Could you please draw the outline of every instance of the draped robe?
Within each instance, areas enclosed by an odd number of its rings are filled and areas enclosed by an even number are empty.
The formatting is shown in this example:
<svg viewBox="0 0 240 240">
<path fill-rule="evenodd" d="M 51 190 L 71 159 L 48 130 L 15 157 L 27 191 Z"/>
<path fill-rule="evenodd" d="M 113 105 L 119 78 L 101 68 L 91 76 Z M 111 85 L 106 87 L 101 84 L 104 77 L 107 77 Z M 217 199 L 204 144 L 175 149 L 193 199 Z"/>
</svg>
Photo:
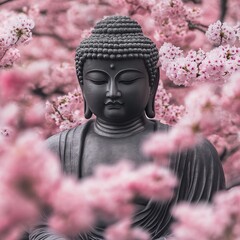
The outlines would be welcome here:
<svg viewBox="0 0 240 240">
<path fill-rule="evenodd" d="M 179 202 L 184 201 L 190 202 L 211 201 L 212 197 L 217 191 L 225 189 L 225 183 L 223 170 L 216 151 L 209 141 L 203 140 L 201 143 L 190 149 L 171 154 L 170 159 L 170 167 L 178 178 L 178 187 L 176 187 L 174 197 L 168 201 L 164 202 L 156 202 L 149 200 L 144 208 L 137 212 L 133 218 L 133 225 L 141 227 L 150 233 L 152 240 L 156 240 L 168 235 L 170 231 L 169 227 L 173 220 L 170 212 L 172 207 Z M 83 159 L 84 141 L 90 125 L 92 122 L 90 119 L 87 123 L 69 130 L 64 131 L 51 137 L 47 141 L 48 147 L 59 156 L 63 170 L 66 174 L 74 175 L 79 179 L 81 176 L 81 168 Z M 56 235 L 50 230 L 44 222 L 30 232 L 29 239 L 34 240 L 61 240 L 65 238 Z M 101 228 L 97 227 L 87 234 L 81 234 L 74 239 L 92 240 L 103 239 Z M 154 122 L 156 131 L 168 131 L 169 126 L 154 120 L 150 120 Z"/>
</svg>

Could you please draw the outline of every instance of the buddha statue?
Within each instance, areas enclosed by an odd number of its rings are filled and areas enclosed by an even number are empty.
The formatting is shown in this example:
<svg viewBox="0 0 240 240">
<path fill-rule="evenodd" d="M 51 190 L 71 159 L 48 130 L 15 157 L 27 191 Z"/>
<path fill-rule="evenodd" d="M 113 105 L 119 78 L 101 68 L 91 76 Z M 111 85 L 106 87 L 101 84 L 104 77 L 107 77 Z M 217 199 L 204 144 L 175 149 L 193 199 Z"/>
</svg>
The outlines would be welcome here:
<svg viewBox="0 0 240 240">
<path fill-rule="evenodd" d="M 122 159 L 128 159 L 138 166 L 153 160 L 141 153 L 141 145 L 149 135 L 157 131 L 168 131 L 169 127 L 153 119 L 155 114 L 154 107 L 154 101 L 159 79 L 159 71 L 157 66 L 158 58 L 158 51 L 155 45 L 149 38 L 145 37 L 138 23 L 128 17 L 120 16 L 110 16 L 97 23 L 89 37 L 82 41 L 76 52 L 76 67 L 77 75 L 84 98 L 85 116 L 88 120 L 93 114 L 97 117 L 88 121 L 84 124 L 62 132 L 50 137 L 47 141 L 49 148 L 59 156 L 64 171 L 79 178 L 83 178 L 92 174 L 94 168 L 100 164 L 113 164 Z M 184 201 L 193 202 L 210 201 L 215 192 L 225 188 L 225 182 L 222 167 L 215 148 L 206 140 L 193 148 L 173 154 L 169 157 L 170 167 L 178 177 L 179 183 L 173 198 L 166 202 L 156 202 L 149 200 L 136 200 L 137 211 L 133 218 L 133 225 L 141 227 L 150 233 L 152 240 L 163 239 L 170 234 L 170 226 L 172 221 L 171 208 L 179 202 Z M 42 225 L 33 229 L 28 238 L 32 240 L 40 239 L 49 240 L 62 239 L 55 236 L 46 226 Z M 103 226 L 96 226 L 93 231 L 80 235 L 73 239 L 103 239 Z"/>
</svg>

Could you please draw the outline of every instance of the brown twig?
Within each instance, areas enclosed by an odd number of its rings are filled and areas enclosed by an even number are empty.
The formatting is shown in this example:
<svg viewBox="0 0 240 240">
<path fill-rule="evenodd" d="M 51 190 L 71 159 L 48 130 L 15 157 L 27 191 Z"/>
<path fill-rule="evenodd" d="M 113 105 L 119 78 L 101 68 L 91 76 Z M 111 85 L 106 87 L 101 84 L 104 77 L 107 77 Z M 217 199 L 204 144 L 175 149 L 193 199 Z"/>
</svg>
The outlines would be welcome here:
<svg viewBox="0 0 240 240">
<path fill-rule="evenodd" d="M 221 6 L 221 10 L 220 17 L 221 22 L 223 22 L 225 18 L 228 8 L 227 4 L 228 2 L 228 0 L 221 0 L 221 4 L 220 2 Z"/>
<path fill-rule="evenodd" d="M 190 21 L 187 21 L 188 23 L 189 30 L 194 30 L 195 29 L 200 31 L 204 33 L 205 33 L 208 27 L 207 26 L 200 23 L 194 23 Z"/>
<path fill-rule="evenodd" d="M 76 49 L 74 47 L 70 47 L 67 43 L 66 45 L 66 41 L 56 34 L 52 33 L 41 32 L 33 31 L 32 34 L 33 32 L 33 36 L 37 36 L 39 37 L 43 36 L 52 38 L 56 40 L 65 47 L 69 50 L 72 51 Z"/>
<path fill-rule="evenodd" d="M 234 147 L 228 151 L 224 151 L 221 155 L 220 158 L 221 162 L 223 162 L 228 158 L 239 150 L 240 150 L 240 146 L 238 145 Z"/>
<path fill-rule="evenodd" d="M 62 95 L 66 93 L 60 89 L 64 88 L 63 87 L 63 86 L 57 88 L 53 91 L 49 93 L 48 94 L 44 92 L 44 87 L 40 87 L 36 86 L 35 88 L 31 90 L 32 94 L 34 94 L 34 95 L 39 97 L 43 99 L 45 99 L 50 98 L 48 97 L 56 94 L 59 95 Z"/>
<path fill-rule="evenodd" d="M 15 1 L 13 0 L 6 0 L 1 2 L 0 1 L 0 5 L 2 5 L 12 1 Z"/>
<path fill-rule="evenodd" d="M 184 2 L 192 2 L 196 4 L 201 4 L 202 2 L 202 0 L 181 0 Z"/>
</svg>

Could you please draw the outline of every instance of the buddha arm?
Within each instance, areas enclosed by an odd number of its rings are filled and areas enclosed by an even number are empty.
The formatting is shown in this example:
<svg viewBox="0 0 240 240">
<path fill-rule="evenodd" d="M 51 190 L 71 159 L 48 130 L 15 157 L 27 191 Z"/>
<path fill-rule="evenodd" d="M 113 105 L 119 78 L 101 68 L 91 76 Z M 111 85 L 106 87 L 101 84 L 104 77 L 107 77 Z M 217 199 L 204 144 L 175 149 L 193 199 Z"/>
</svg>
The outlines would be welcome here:
<svg viewBox="0 0 240 240">
<path fill-rule="evenodd" d="M 64 172 L 68 174 L 75 175 L 75 176 L 79 173 L 77 168 L 78 164 L 77 159 L 79 159 L 78 155 L 73 155 L 79 152 L 77 148 L 81 145 L 80 143 L 82 139 L 82 133 L 81 128 L 86 129 L 84 124 L 83 127 L 79 127 L 69 130 L 60 133 L 53 136 L 46 140 L 46 144 L 49 150 L 56 154 L 60 159 L 60 163 Z M 48 227 L 47 222 L 47 217 L 45 213 L 45 217 L 43 217 L 41 222 L 34 228 L 33 228 L 29 234 L 29 240 L 66 240 L 61 236 L 60 236 L 55 233 Z M 75 146 L 72 148 L 73 144 Z"/>
<path fill-rule="evenodd" d="M 32 231 L 29 235 L 29 240 L 66 240 L 66 239 L 60 236 L 55 233 L 53 233 L 51 229 L 50 229 L 45 225 L 40 225 Z"/>
<path fill-rule="evenodd" d="M 194 202 L 205 201 L 211 201 L 212 197 L 217 191 L 225 189 L 225 180 L 223 171 L 222 166 L 217 153 L 215 149 L 211 143 L 207 140 L 203 140 L 202 142 L 195 147 L 184 152 L 177 156 L 176 157 L 177 160 L 175 164 L 172 162 L 173 168 L 177 175 L 179 180 L 179 186 L 177 192 L 176 191 L 177 202 L 182 201 Z"/>
</svg>

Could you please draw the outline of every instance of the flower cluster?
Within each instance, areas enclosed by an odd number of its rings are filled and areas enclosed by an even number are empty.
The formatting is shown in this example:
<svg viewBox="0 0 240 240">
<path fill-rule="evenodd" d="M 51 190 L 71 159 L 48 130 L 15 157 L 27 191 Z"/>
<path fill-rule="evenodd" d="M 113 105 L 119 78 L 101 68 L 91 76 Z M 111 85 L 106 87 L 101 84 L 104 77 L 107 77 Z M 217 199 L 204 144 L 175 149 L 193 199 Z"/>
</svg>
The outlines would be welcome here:
<svg viewBox="0 0 240 240">
<path fill-rule="evenodd" d="M 111 226 L 106 230 L 105 237 L 106 240 L 115 240 L 117 235 L 118 239 L 119 240 L 124 240 L 128 239 L 135 240 L 149 240 L 150 238 L 150 236 L 140 228 L 134 228 L 131 226 L 131 222 L 129 219 L 125 219 L 122 221 L 118 222 L 118 223 Z"/>
<path fill-rule="evenodd" d="M 221 108 L 219 103 L 219 97 L 216 93 L 215 87 L 210 85 L 201 85 L 193 90 L 186 96 L 185 100 L 186 114 L 179 122 L 179 126 L 186 126 L 190 128 L 194 132 L 199 133 L 203 133 L 207 135 L 214 132 L 218 129 L 220 123 L 221 115 Z"/>
<path fill-rule="evenodd" d="M 236 185 L 238 185 L 240 181 L 239 173 L 240 169 L 240 152 L 238 149 L 238 151 L 230 155 L 226 161 L 224 162 L 223 167 L 225 175 L 226 181 L 226 185 L 230 187 Z"/>
<path fill-rule="evenodd" d="M 153 36 L 156 41 L 161 45 L 165 42 L 179 43 L 183 40 L 189 30 L 189 21 L 196 21 L 197 17 L 199 17 L 200 13 L 199 9 L 195 8 L 190 8 L 183 4 L 182 0 L 162 0 L 164 1 L 159 1 L 153 6 L 151 11 L 151 15 L 154 19 L 156 23 L 156 26 L 162 26 L 155 31 Z"/>
<path fill-rule="evenodd" d="M 182 116 L 184 113 L 185 109 L 183 105 L 178 106 L 170 103 L 172 95 L 169 93 L 164 89 L 162 81 L 160 81 L 156 95 L 155 102 L 155 107 L 156 119 L 158 119 L 162 122 L 172 125 L 178 122 L 178 121 Z"/>
<path fill-rule="evenodd" d="M 43 206 L 47 204 L 53 191 L 51 190 L 56 188 L 60 179 L 60 169 L 57 158 L 47 151 L 41 139 L 35 134 L 26 131 L 13 142 L 9 142 L 8 139 L 5 139 L 5 148 L 0 151 L 1 161 L 0 177 L 1 179 L 0 188 L 1 196 L 5 196 L 0 199 L 0 233 L 1 239 L 19 239 L 19 235 L 24 229 L 25 225 L 36 221 L 39 217 L 40 212 Z M 29 146 L 31 146 L 31 151 L 29 150 Z"/>
<path fill-rule="evenodd" d="M 183 57 L 183 50 L 180 49 L 180 47 L 177 47 L 170 43 L 167 42 L 163 44 L 159 50 L 159 64 L 162 68 L 163 70 L 167 70 L 166 69 L 171 62 L 176 59 L 179 58 Z"/>
<path fill-rule="evenodd" d="M 2 71 L 0 75 L 0 97 L 2 105 L 5 102 L 14 100 L 18 100 L 23 97 L 23 95 L 27 93 L 27 90 L 29 86 L 29 80 L 28 76 L 21 71 Z"/>
<path fill-rule="evenodd" d="M 121 219 L 129 218 L 134 212 L 134 206 L 133 201 L 135 196 L 143 196 L 147 198 L 152 198 L 156 200 L 167 200 L 172 196 L 176 181 L 175 177 L 167 169 L 151 165 L 147 165 L 140 168 L 136 169 L 127 162 L 121 162 L 114 166 L 100 166 L 96 169 L 92 178 L 85 178 L 82 183 L 78 183 L 71 179 L 66 179 L 58 189 L 55 194 L 52 200 L 52 205 L 54 210 L 53 214 L 50 218 L 49 223 L 52 228 L 63 234 L 70 235 L 76 234 L 80 231 L 85 231 L 89 229 L 91 225 L 99 219 L 108 223 Z"/>
<path fill-rule="evenodd" d="M 240 105 L 239 101 L 240 95 L 240 78 L 239 71 L 231 76 L 229 80 L 223 87 L 222 92 L 222 96 L 221 101 L 222 105 L 226 110 L 230 111 L 234 114 L 240 114 Z"/>
<path fill-rule="evenodd" d="M 178 240 L 195 240 L 196 236 L 203 240 L 214 240 L 218 239 L 225 240 L 232 239 L 230 240 L 235 240 L 239 239 L 240 229 L 240 214 L 239 207 L 240 195 L 239 186 L 226 192 L 218 193 L 214 200 L 212 205 L 196 205 L 182 204 L 176 207 L 173 212 L 174 216 L 177 220 L 175 224 L 173 224 L 173 239 Z"/>
<path fill-rule="evenodd" d="M 197 143 L 202 139 L 203 133 L 205 136 L 211 134 L 219 128 L 220 124 L 221 114 L 219 100 L 219 96 L 215 94 L 214 89 L 207 85 L 203 85 L 191 91 L 185 99 L 185 104 L 186 112 L 178 122 L 172 128 L 168 133 L 157 133 L 152 135 L 149 139 L 143 146 L 143 150 L 146 154 L 151 156 L 155 158 L 156 160 L 161 161 L 161 159 L 166 157 L 170 153 L 175 152 L 180 149 L 185 149 L 189 147 L 193 146 Z"/>
<path fill-rule="evenodd" d="M 234 27 L 229 26 L 226 22 L 222 23 L 220 22 L 222 21 L 217 21 L 209 26 L 207 32 L 206 31 L 206 36 L 210 42 L 211 43 L 218 46 L 220 45 L 224 45 L 229 44 L 231 45 L 235 43 L 236 39 L 236 35 Z"/>
<path fill-rule="evenodd" d="M 1 11 L 0 15 L 2 20 L 0 27 L 0 68 L 12 66 L 12 65 L 15 61 L 19 59 L 20 55 L 18 49 L 15 48 L 22 44 L 26 44 L 31 40 L 32 36 L 32 30 L 34 26 L 34 23 L 32 19 L 28 18 L 28 16 L 22 13 L 18 14 L 16 14 L 12 12 L 5 11 Z"/>
<path fill-rule="evenodd" d="M 176 84 L 179 85 L 189 86 L 197 82 L 218 82 L 222 83 L 227 81 L 232 74 L 240 69 L 240 49 L 236 47 L 232 47 L 228 45 L 224 46 L 220 46 L 208 52 L 204 52 L 203 50 L 194 51 L 192 50 L 184 57 L 180 49 L 169 43 L 165 43 L 160 49 L 160 61 L 162 68 L 166 73 L 167 77 Z"/>
<path fill-rule="evenodd" d="M 62 130 L 69 129 L 78 125 L 82 124 L 85 120 L 83 110 L 83 99 L 80 90 L 73 90 L 75 91 L 69 93 L 66 95 L 59 97 L 54 101 L 50 102 L 49 101 L 46 103 L 47 109 L 46 116 L 47 120 L 51 122 L 54 121 L 54 122 L 59 128 L 59 130 Z"/>
<path fill-rule="evenodd" d="M 13 70 L 9 71 L 5 71 L 1 72 L 0 77 L 0 105 L 1 109 L 0 114 L 0 128 L 8 131 L 2 134 L 8 136 L 10 132 L 13 137 L 18 131 L 34 127 L 39 127 L 44 125 L 44 116 L 45 110 L 44 103 L 40 99 L 28 95 L 31 91 L 31 87 L 29 75 L 25 74 L 21 71 L 17 70 Z"/>
</svg>

